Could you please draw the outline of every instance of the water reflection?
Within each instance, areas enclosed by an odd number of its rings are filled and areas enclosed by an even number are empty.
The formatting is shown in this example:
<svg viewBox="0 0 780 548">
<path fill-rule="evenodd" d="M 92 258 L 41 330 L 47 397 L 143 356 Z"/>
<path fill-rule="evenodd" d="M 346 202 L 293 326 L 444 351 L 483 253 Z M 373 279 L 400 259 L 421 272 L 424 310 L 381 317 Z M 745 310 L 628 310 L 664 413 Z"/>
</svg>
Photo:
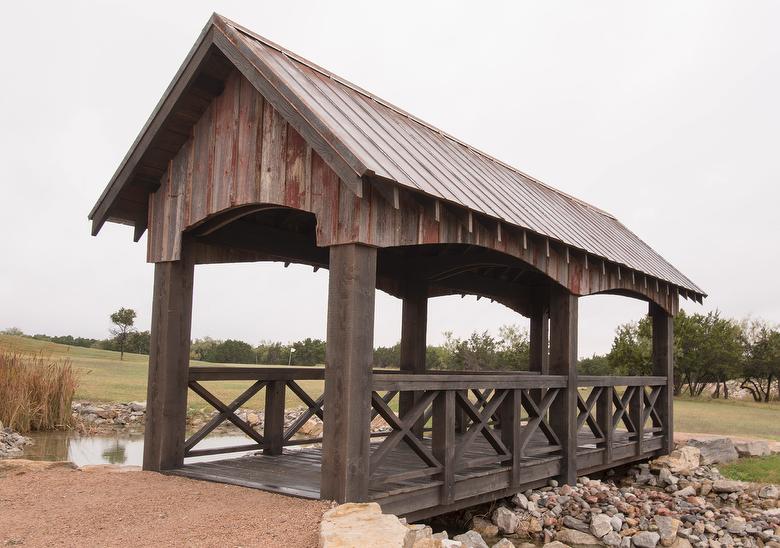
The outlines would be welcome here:
<svg viewBox="0 0 780 548">
<path fill-rule="evenodd" d="M 79 466 L 102 464 L 115 464 L 137 466 L 142 465 L 143 449 L 143 434 L 139 432 L 119 432 L 90 436 L 82 436 L 74 432 L 54 431 L 56 432 L 40 432 L 28 434 L 34 441 L 34 445 L 25 447 L 22 459 L 58 461 L 68 460 Z M 214 435 L 206 438 L 198 444 L 198 448 L 212 448 L 246 444 L 252 440 L 240 435 Z M 214 460 L 239 456 L 243 453 L 233 453 L 226 455 L 216 455 L 203 457 L 189 458 L 186 462 Z"/>
</svg>

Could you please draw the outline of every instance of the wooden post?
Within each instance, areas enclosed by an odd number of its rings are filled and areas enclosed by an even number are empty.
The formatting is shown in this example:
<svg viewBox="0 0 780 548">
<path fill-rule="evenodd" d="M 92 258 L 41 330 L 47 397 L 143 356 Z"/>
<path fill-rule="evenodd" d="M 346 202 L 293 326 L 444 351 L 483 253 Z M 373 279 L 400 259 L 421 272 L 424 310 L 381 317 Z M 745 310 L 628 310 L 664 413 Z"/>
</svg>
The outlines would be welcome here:
<svg viewBox="0 0 780 548">
<path fill-rule="evenodd" d="M 407 373 L 424 373 L 426 364 L 426 353 L 427 307 L 428 301 L 427 288 L 424 283 L 409 281 L 402 303 L 402 323 L 400 349 L 400 370 Z M 406 391 L 399 394 L 399 418 L 404 419 L 413 406 L 417 397 L 414 392 Z M 420 418 L 411 429 L 418 437 L 423 438 L 424 420 Z"/>
<path fill-rule="evenodd" d="M 603 448 L 603 464 L 608 464 L 612 462 L 612 438 L 613 430 L 612 425 L 613 409 L 612 405 L 613 391 L 613 386 L 603 386 L 596 404 L 596 419 L 604 437 L 604 441 L 598 446 Z"/>
<path fill-rule="evenodd" d="M 521 477 L 521 459 L 520 448 L 521 426 L 521 389 L 510 389 L 500 407 L 499 412 L 501 428 L 500 432 L 502 441 L 513 456 L 511 463 L 512 468 L 511 479 L 511 487 L 515 487 L 519 486 Z"/>
<path fill-rule="evenodd" d="M 448 390 L 439 392 L 433 403 L 432 426 L 432 453 L 442 466 L 444 470 L 436 476 L 442 481 L 440 501 L 440 505 L 451 504 L 454 500 L 455 466 L 454 460 L 455 442 L 455 391 Z"/>
<path fill-rule="evenodd" d="M 560 390 L 553 409 L 550 414 L 550 425 L 559 438 L 562 446 L 561 481 L 570 484 L 576 483 L 577 473 L 576 455 L 577 451 L 577 430 L 576 426 L 577 404 L 577 342 L 578 320 L 578 298 L 563 288 L 556 287 L 551 290 L 550 307 L 550 374 L 567 376 L 567 387 Z"/>
<path fill-rule="evenodd" d="M 635 429 L 635 443 L 636 441 L 635 451 L 637 455 L 641 455 L 643 451 L 644 426 L 642 421 L 644 400 L 643 395 L 644 387 L 640 385 L 632 388 L 634 391 L 630 398 L 628 403 L 629 407 L 628 412 Z"/>
<path fill-rule="evenodd" d="M 549 374 L 549 306 L 544 297 L 540 295 L 535 295 L 531 309 L 529 340 L 529 370 L 536 373 L 544 375 Z M 532 389 L 530 393 L 537 405 L 541 402 L 544 394 L 542 389 Z"/>
<path fill-rule="evenodd" d="M 264 418 L 264 446 L 263 453 L 270 455 L 280 455 L 283 451 L 285 400 L 286 385 L 285 381 L 269 381 L 266 386 Z"/>
<path fill-rule="evenodd" d="M 330 247 L 329 283 L 325 383 L 325 414 L 321 476 L 321 497 L 341 503 L 364 501 L 368 495 L 371 392 L 371 368 L 373 361 L 373 338 L 377 249 L 359 244 L 344 244 Z"/>
<path fill-rule="evenodd" d="M 665 453 L 670 453 L 674 448 L 673 407 L 674 385 L 674 326 L 673 317 L 655 303 L 651 303 L 649 311 L 652 319 L 653 355 L 653 371 L 655 375 L 667 377 L 667 382 L 658 397 L 656 408 L 664 428 L 664 442 L 663 449 Z"/>
<path fill-rule="evenodd" d="M 189 361 L 194 263 L 182 247 L 182 260 L 155 263 L 153 303 L 147 393 L 147 406 L 145 423 L 143 465 L 143 470 L 158 471 L 176 468 L 183 464 L 187 406 Z"/>
</svg>

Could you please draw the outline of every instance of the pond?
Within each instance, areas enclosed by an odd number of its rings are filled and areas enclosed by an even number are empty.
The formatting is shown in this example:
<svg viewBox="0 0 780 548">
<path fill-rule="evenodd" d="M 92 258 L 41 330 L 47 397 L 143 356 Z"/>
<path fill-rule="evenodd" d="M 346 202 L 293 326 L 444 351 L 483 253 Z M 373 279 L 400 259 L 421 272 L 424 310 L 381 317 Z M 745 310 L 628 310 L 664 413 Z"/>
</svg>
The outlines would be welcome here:
<svg viewBox="0 0 780 548">
<path fill-rule="evenodd" d="M 105 464 L 112 464 L 134 466 L 141 466 L 143 455 L 143 433 L 122 431 L 86 436 L 70 431 L 53 431 L 51 432 L 35 432 L 26 435 L 34 440 L 34 445 L 25 447 L 22 457 L 30 460 L 70 461 L 79 466 Z M 244 436 L 232 434 L 214 434 L 201 441 L 197 447 L 202 449 L 246 444 L 249 440 Z M 232 453 L 228 455 L 217 455 L 188 458 L 186 462 L 217 460 L 249 453 Z"/>
</svg>

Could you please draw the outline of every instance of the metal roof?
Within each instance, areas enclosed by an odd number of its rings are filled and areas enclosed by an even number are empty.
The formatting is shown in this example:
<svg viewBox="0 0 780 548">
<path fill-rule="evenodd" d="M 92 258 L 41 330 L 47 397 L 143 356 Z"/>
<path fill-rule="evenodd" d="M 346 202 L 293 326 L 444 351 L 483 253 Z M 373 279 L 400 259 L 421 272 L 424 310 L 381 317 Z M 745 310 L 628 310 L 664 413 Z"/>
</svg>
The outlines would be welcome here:
<svg viewBox="0 0 780 548">
<path fill-rule="evenodd" d="M 531 231 L 702 295 L 702 290 L 611 215 L 585 202 L 555 189 L 449 135 L 337 76 L 222 17 L 223 22 L 237 30 L 235 34 L 282 85 L 290 90 L 317 119 L 317 125 L 324 124 L 340 142 L 368 171 L 359 175 L 373 174 L 434 197 L 466 207 L 474 211 Z"/>
</svg>

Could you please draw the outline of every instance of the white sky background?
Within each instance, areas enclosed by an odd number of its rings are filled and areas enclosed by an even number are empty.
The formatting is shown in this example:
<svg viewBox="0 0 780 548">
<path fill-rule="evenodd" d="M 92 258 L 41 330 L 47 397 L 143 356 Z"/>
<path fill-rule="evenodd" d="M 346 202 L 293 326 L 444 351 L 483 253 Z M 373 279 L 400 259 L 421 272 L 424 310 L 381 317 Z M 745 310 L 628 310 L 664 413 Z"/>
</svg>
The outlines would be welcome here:
<svg viewBox="0 0 780 548">
<path fill-rule="evenodd" d="M 780 179 L 780 2 L 739 1 L 458 3 L 450 2 L 135 2 L 6 2 L 0 44 L 4 76 L 0 92 L 0 327 L 18 326 L 26 332 L 106 337 L 110 313 L 123 305 L 139 310 L 138 327 L 149 328 L 153 266 L 145 263 L 145 242 L 132 244 L 132 228 L 106 224 L 98 238 L 91 238 L 87 215 L 213 11 L 225 15 L 545 182 L 609 211 L 711 295 L 703 307 L 682 301 L 686 311 L 718 309 L 731 317 L 756 316 L 780 322 L 780 298 L 777 292 Z M 324 338 L 328 271 L 273 264 L 198 267 L 192 336 L 289 341 L 309 336 Z M 431 300 L 428 341 L 440 343 L 445 329 L 463 337 L 475 329 L 496 332 L 500 324 L 528 322 L 500 305 L 456 297 Z M 616 324 L 639 318 L 647 309 L 641 301 L 603 296 L 580 300 L 580 356 L 609 350 Z M 378 292 L 376 319 L 376 344 L 392 345 L 400 336 L 400 301 Z"/>
</svg>

